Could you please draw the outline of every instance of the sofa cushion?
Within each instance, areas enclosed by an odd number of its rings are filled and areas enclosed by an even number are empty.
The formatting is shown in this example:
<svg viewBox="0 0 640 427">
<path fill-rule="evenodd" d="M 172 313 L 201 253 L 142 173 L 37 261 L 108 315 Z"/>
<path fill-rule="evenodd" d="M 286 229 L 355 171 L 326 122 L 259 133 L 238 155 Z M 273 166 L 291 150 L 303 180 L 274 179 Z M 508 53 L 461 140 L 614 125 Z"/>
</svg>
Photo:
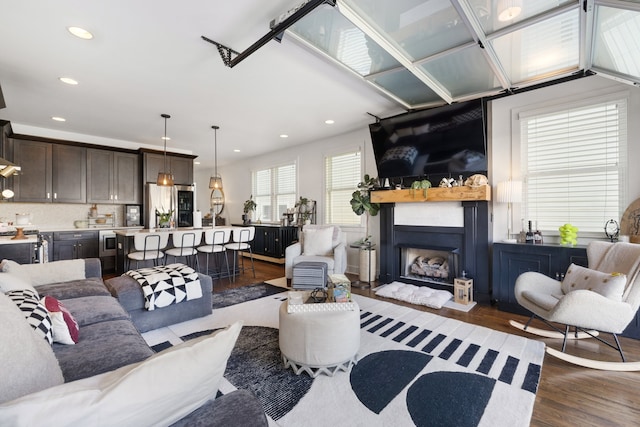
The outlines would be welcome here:
<svg viewBox="0 0 640 427">
<path fill-rule="evenodd" d="M 171 425 L 171 427 L 208 427 L 215 423 L 218 426 L 236 426 L 267 427 L 269 424 L 261 402 L 252 392 L 240 389 L 218 397 L 214 400 L 206 403 L 190 414 Z"/>
<path fill-rule="evenodd" d="M 41 302 L 45 307 L 51 319 L 52 327 L 53 341 L 63 344 L 72 345 L 78 342 L 79 327 L 77 322 L 67 308 L 58 300 L 50 296 L 46 296 L 41 299 Z"/>
<path fill-rule="evenodd" d="M 207 336 L 189 341 L 157 354 L 143 362 L 121 368 L 115 371 L 59 386 L 0 405 L 0 425 L 31 426 L 42 424 L 44 420 L 54 420 L 57 425 L 115 425 L 120 426 L 169 425 L 194 411 L 215 396 L 229 357 L 241 328 L 241 323 L 237 323 L 213 336 Z"/>
<path fill-rule="evenodd" d="M 81 328 L 92 324 L 102 322 L 114 320 L 125 320 L 129 319 L 129 315 L 117 301 L 116 299 L 110 296 L 90 296 L 86 297 L 67 299 L 63 301 L 65 305 L 69 310 L 76 320 Z"/>
<path fill-rule="evenodd" d="M 52 322 L 47 310 L 38 298 L 36 293 L 28 289 L 10 291 L 6 294 L 17 306 L 21 311 L 29 324 L 33 329 L 37 335 L 45 339 L 49 344 L 53 344 L 52 327 Z"/>
<path fill-rule="evenodd" d="M 14 274 L 8 273 L 0 272 L 0 290 L 3 294 L 13 290 L 29 289 L 37 293 L 35 289 L 30 283 L 20 276 Z"/>
<path fill-rule="evenodd" d="M 113 370 L 129 364 L 139 362 L 154 354 L 130 320 L 115 320 L 96 323 L 81 327 L 80 339 L 74 346 L 70 346 L 54 343 L 53 348 L 66 382 L 73 381 Z"/>
<path fill-rule="evenodd" d="M 65 282 L 59 282 L 36 286 L 36 289 L 41 296 L 49 295 L 59 300 L 89 296 L 96 296 L 101 295 L 106 296 L 110 295 L 101 278 L 90 278 L 88 279 L 67 281 Z"/>
<path fill-rule="evenodd" d="M 0 292 L 0 362 L 3 366 L 0 370 L 0 403 L 7 401 L 63 383 L 62 373 L 51 347 L 47 342 L 33 332 L 17 305 L 6 295 Z"/>
<path fill-rule="evenodd" d="M 572 264 L 568 268 L 561 286 L 562 290 L 565 294 L 575 290 L 587 290 L 595 292 L 616 301 L 622 301 L 622 297 L 627 281 L 626 275 L 618 273 L 607 273 Z"/>
<path fill-rule="evenodd" d="M 35 286 L 44 284 L 74 280 L 80 280 L 85 278 L 85 261 L 81 259 L 76 260 L 65 260 L 41 264 L 19 264 L 14 261 L 6 260 L 2 260 L 2 271 L 18 275 Z"/>
</svg>

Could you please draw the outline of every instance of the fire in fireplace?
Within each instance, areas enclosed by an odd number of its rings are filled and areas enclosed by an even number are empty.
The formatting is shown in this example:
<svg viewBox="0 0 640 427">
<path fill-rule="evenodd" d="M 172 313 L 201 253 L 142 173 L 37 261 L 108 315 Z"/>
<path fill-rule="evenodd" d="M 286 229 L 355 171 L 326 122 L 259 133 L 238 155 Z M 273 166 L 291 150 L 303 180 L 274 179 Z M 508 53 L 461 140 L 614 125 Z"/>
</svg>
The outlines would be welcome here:
<svg viewBox="0 0 640 427">
<path fill-rule="evenodd" d="M 458 269 L 458 250 L 445 248 L 443 249 L 428 249 L 408 247 L 404 247 L 401 251 L 401 265 L 403 273 L 401 277 L 410 278 L 416 280 L 435 283 L 453 285 L 453 279 L 457 277 Z"/>
</svg>

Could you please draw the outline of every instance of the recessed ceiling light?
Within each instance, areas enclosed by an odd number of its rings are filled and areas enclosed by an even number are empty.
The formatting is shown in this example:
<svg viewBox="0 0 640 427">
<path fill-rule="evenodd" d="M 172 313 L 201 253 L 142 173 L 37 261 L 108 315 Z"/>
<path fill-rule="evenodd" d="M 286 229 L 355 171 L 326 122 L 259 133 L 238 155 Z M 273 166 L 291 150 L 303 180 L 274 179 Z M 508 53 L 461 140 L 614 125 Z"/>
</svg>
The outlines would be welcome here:
<svg viewBox="0 0 640 427">
<path fill-rule="evenodd" d="M 70 85 L 78 85 L 78 81 L 77 81 L 74 79 L 67 77 L 60 77 L 59 80 L 64 83 Z"/>
<path fill-rule="evenodd" d="M 335 121 L 331 119 L 327 119 L 329 120 L 325 120 L 325 124 L 326 124 L 330 125 L 335 123 Z"/>
<path fill-rule="evenodd" d="M 241 150 L 239 149 L 234 149 L 233 151 L 237 153 L 241 152 Z"/>
<path fill-rule="evenodd" d="M 61 122 L 65 122 L 66 120 L 65 118 L 57 116 L 52 116 L 51 119 L 55 121 Z"/>
<path fill-rule="evenodd" d="M 89 40 L 93 38 L 93 34 L 82 28 L 73 26 L 67 28 L 70 33 L 77 37 L 85 40 Z"/>
<path fill-rule="evenodd" d="M 202 163 L 199 161 L 194 161 L 195 166 L 196 165 L 200 165 Z"/>
<path fill-rule="evenodd" d="M 164 136 L 160 138 L 163 140 L 164 140 L 168 141 L 172 139 L 169 137 Z"/>
<path fill-rule="evenodd" d="M 282 134 L 281 133 L 280 138 L 287 138 L 290 136 L 286 134 Z"/>
</svg>

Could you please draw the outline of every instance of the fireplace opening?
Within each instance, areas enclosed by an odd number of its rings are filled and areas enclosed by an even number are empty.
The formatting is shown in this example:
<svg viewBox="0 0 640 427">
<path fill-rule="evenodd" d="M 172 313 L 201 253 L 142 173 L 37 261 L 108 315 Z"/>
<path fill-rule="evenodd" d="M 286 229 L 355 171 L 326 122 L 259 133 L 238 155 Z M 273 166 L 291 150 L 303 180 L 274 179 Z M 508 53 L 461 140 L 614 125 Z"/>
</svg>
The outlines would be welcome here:
<svg viewBox="0 0 640 427">
<path fill-rule="evenodd" d="M 401 277 L 421 281 L 449 285 L 453 286 L 454 278 L 458 276 L 458 264 L 459 250 L 448 248 L 429 248 L 401 247 Z"/>
</svg>

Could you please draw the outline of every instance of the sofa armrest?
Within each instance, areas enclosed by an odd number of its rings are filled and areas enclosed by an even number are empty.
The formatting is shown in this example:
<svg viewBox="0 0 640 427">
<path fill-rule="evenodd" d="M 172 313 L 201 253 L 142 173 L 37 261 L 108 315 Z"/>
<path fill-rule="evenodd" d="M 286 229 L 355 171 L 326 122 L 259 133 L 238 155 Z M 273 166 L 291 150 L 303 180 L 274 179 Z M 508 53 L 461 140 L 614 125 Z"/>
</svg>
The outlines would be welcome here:
<svg viewBox="0 0 640 427">
<path fill-rule="evenodd" d="M 288 279 L 292 279 L 293 275 L 293 262 L 295 258 L 301 255 L 302 251 L 302 247 L 299 241 L 285 248 L 285 277 Z"/>
<path fill-rule="evenodd" d="M 334 248 L 334 274 L 344 274 L 346 270 L 347 262 L 346 243 L 342 242 Z"/>
<path fill-rule="evenodd" d="M 85 260 L 85 277 L 88 278 L 98 277 L 100 278 L 102 277 L 101 262 L 99 258 L 89 258 Z"/>
</svg>

